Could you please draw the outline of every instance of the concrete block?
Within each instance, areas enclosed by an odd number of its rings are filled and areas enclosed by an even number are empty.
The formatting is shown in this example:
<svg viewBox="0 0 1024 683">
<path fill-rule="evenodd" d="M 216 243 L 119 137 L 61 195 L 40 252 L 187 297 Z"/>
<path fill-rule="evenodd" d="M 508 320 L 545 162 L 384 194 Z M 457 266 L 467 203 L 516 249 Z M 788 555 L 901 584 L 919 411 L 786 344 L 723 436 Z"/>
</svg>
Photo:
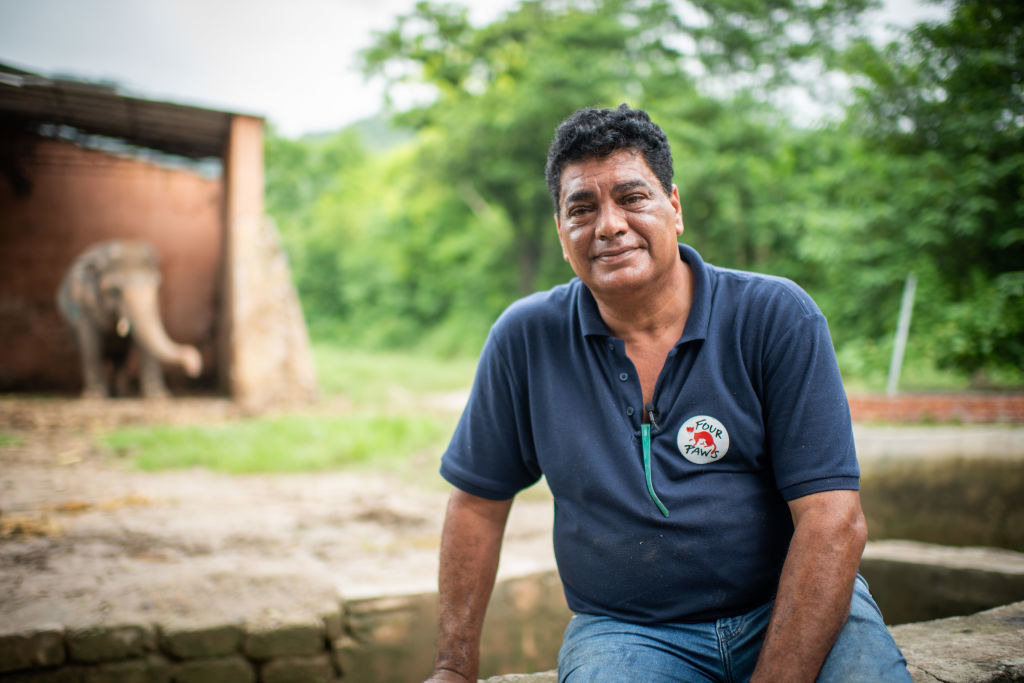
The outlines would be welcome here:
<svg viewBox="0 0 1024 683">
<path fill-rule="evenodd" d="M 244 644 L 244 653 L 253 659 L 264 660 L 276 657 L 301 656 L 319 654 L 325 651 L 324 623 L 320 618 L 308 616 L 295 616 L 288 619 L 275 620 L 248 624 Z"/>
<path fill-rule="evenodd" d="M 894 455 L 862 459 L 861 500 L 872 539 L 904 539 L 945 545 L 997 547 L 1024 552 L 1024 468 L 1021 455 L 992 449 L 989 455 L 942 456 L 943 442 L 917 429 L 917 448 L 935 452 L 929 455 Z M 963 428 L 961 437 L 969 436 L 971 431 Z M 858 438 L 857 449 L 861 456 L 861 443 Z"/>
<path fill-rule="evenodd" d="M 431 672 L 435 646 L 437 610 L 437 595 L 432 593 L 352 600 L 345 604 L 345 636 L 332 642 L 333 655 L 345 681 L 371 681 L 375 683 L 402 683 L 425 679 Z"/>
<path fill-rule="evenodd" d="M 354 600 L 347 602 L 345 606 L 345 626 L 348 633 L 358 642 L 388 645 L 401 645 L 420 635 L 426 630 L 433 639 L 433 631 L 436 626 L 437 594 L 422 594 L 400 595 Z"/>
<path fill-rule="evenodd" d="M 152 654 L 145 657 L 116 662 L 103 663 L 96 666 L 82 668 L 81 683 L 171 683 L 171 667 L 167 660 Z"/>
<path fill-rule="evenodd" d="M 328 641 L 332 641 L 340 638 L 343 632 L 343 621 L 340 607 L 336 605 L 325 610 L 322 616 L 324 627 L 325 636 Z"/>
<path fill-rule="evenodd" d="M 309 657 L 285 657 L 272 659 L 261 666 L 260 683 L 330 683 L 335 680 L 335 673 L 328 654 Z"/>
<path fill-rule="evenodd" d="M 376 683 L 402 683 L 426 678 L 432 669 L 436 638 L 437 594 L 423 594 L 352 600 L 345 603 L 346 637 L 332 641 L 332 649 L 344 680 L 369 681 Z M 545 671 L 555 666 L 565 627 L 572 615 L 566 604 L 561 581 L 555 571 L 545 571 L 504 580 L 495 585 L 483 629 L 480 669 L 485 676 L 500 671 Z"/>
<path fill-rule="evenodd" d="M 42 670 L 24 670 L 12 673 L 0 674 L 0 683 L 83 683 L 83 667 L 77 666 L 60 666 L 62 667 Z"/>
<path fill-rule="evenodd" d="M 483 627 L 480 668 L 481 673 L 485 675 L 503 671 L 545 671 L 556 666 L 558 652 L 561 646 L 565 628 L 573 614 L 566 605 L 562 584 L 557 572 L 553 570 L 531 574 L 502 581 L 495 586 Z"/>
<path fill-rule="evenodd" d="M 551 671 L 529 674 L 508 674 L 496 676 L 486 679 L 485 683 L 558 683 L 557 669 Z"/>
<path fill-rule="evenodd" d="M 57 627 L 51 627 L 23 633 L 0 633 L 0 672 L 14 671 L 27 668 L 57 666 L 65 661 L 64 635 L 63 630 Z"/>
<path fill-rule="evenodd" d="M 155 639 L 153 631 L 150 627 L 137 625 L 111 625 L 69 629 L 67 633 L 67 642 L 69 658 L 73 661 L 85 663 L 92 663 L 121 660 L 141 656 L 148 652 L 155 650 Z"/>
<path fill-rule="evenodd" d="M 908 667 L 915 683 L 930 683 L 935 680 L 974 683 L 1005 681 L 1024 681 L 1024 601 L 969 615 L 896 626 L 891 629 L 894 638 L 908 661 Z"/>
<path fill-rule="evenodd" d="M 860 568 L 888 624 L 899 624 L 973 613 L 1024 599 L 1024 553 L 992 548 L 952 547 L 906 541 L 871 541 L 866 548 Z"/>
<path fill-rule="evenodd" d="M 164 625 L 160 627 L 159 641 L 160 649 L 178 659 L 192 659 L 228 656 L 239 651 L 245 635 L 243 628 L 239 625 L 227 624 L 205 626 L 181 623 Z"/>
<path fill-rule="evenodd" d="M 228 657 L 208 659 L 199 659 L 183 662 L 175 667 L 172 674 L 172 682 L 177 683 L 256 683 L 256 673 L 253 665 L 241 656 Z"/>
</svg>

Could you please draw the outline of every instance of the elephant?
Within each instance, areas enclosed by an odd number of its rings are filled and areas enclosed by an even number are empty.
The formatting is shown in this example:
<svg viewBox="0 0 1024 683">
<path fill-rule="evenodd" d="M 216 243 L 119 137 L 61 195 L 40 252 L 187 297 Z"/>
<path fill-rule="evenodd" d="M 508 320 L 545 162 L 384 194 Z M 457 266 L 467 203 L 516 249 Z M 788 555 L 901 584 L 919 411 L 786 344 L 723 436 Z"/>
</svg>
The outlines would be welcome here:
<svg viewBox="0 0 1024 683">
<path fill-rule="evenodd" d="M 200 353 L 194 346 L 175 343 L 168 335 L 161 321 L 157 297 L 161 277 L 157 252 L 151 244 L 141 241 L 111 240 L 94 245 L 79 255 L 69 267 L 57 292 L 57 308 L 74 333 L 80 353 L 83 378 L 82 397 L 101 398 L 110 394 L 103 367 L 105 354 L 124 360 L 132 351 L 137 355 L 141 393 L 144 398 L 162 398 L 168 395 L 160 363 L 179 365 L 190 378 L 199 377 L 203 365 Z M 119 393 L 128 385 L 124 382 Z"/>
</svg>

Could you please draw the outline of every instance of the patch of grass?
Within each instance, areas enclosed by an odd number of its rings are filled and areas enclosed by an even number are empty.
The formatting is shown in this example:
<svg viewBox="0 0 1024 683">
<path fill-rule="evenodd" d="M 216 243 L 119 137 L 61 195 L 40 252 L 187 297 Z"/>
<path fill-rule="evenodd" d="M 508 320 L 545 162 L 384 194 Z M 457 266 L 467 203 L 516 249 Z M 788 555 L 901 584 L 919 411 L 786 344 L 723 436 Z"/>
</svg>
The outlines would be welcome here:
<svg viewBox="0 0 1024 683">
<path fill-rule="evenodd" d="M 21 445 L 21 440 L 17 437 L 13 435 L 0 431 L 0 447 L 15 446 Z"/>
<path fill-rule="evenodd" d="M 476 364 L 476 358 L 439 358 L 413 352 L 352 350 L 321 342 L 314 342 L 313 350 L 320 390 L 324 396 L 346 395 L 355 407 L 384 407 L 395 389 L 414 394 L 450 391 L 470 387 Z"/>
<path fill-rule="evenodd" d="M 472 381 L 475 359 L 442 359 L 412 352 L 350 350 L 319 341 L 313 348 L 321 394 L 325 397 L 344 396 L 348 407 L 345 412 L 325 415 L 321 409 L 312 414 L 263 417 L 189 427 L 150 425 L 117 429 L 101 438 L 101 445 L 148 471 L 196 466 L 231 473 L 318 471 L 351 467 L 364 467 L 388 470 L 417 477 L 436 470 L 436 464 L 454 428 L 458 415 L 445 410 L 432 409 L 431 394 L 467 388 Z"/>
<path fill-rule="evenodd" d="M 320 416 L 294 415 L 267 419 L 253 419 L 214 425 L 183 427 L 136 427 L 119 429 L 103 437 L 103 443 L 121 456 L 130 457 L 139 468 L 148 471 L 199 466 L 218 471 L 234 473 L 316 471 L 359 465 L 391 463 L 428 448 L 440 452 L 453 427 L 446 420 L 434 417 L 364 415 Z"/>
</svg>

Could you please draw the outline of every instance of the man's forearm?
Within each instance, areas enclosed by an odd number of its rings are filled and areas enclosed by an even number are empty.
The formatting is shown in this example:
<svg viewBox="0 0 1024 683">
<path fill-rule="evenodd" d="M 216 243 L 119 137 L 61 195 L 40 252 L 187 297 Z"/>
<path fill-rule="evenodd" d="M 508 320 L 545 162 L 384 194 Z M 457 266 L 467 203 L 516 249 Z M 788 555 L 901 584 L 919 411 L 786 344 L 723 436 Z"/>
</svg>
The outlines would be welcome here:
<svg viewBox="0 0 1024 683">
<path fill-rule="evenodd" d="M 485 612 L 494 583 L 505 524 L 512 501 L 490 501 L 454 489 L 449 502 L 442 536 L 439 578 L 439 604 L 438 643 L 434 680 L 476 680 L 479 660 L 480 636 Z"/>
<path fill-rule="evenodd" d="M 866 537 L 866 531 L 857 491 L 830 491 L 800 499 L 792 504 L 795 529 L 783 570 L 767 634 L 752 681 L 813 681 L 844 624 L 849 610 L 853 584 Z"/>
</svg>

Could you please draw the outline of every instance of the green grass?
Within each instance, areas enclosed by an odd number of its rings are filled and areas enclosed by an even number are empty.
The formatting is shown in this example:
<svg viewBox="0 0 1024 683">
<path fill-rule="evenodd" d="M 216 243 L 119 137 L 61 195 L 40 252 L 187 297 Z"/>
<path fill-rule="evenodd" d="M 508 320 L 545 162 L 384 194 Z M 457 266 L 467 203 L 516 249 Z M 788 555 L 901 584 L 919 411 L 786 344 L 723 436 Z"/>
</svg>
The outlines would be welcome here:
<svg viewBox="0 0 1024 683">
<path fill-rule="evenodd" d="M 384 408 L 396 390 L 415 395 L 456 390 L 470 386 L 476 364 L 476 358 L 443 359 L 411 352 L 348 350 L 322 342 L 314 342 L 313 347 L 314 361 L 316 366 L 320 391 L 324 396 L 343 395 L 349 398 L 355 406 Z"/>
<path fill-rule="evenodd" d="M 2 432 L 0 432 L 0 447 L 16 446 L 21 444 L 21 440 L 17 437 L 13 435 Z"/>
<path fill-rule="evenodd" d="M 431 395 L 465 389 L 471 384 L 476 361 L 472 358 L 445 359 L 414 352 L 351 350 L 319 340 L 312 345 L 320 390 L 325 406 L 305 414 L 256 418 L 188 427 L 153 426 L 121 428 L 102 437 L 100 444 L 144 470 L 157 470 L 198 466 L 229 473 L 318 471 L 355 467 L 385 470 L 424 480 L 436 479 L 437 462 L 459 415 L 437 408 Z M 963 389 L 966 381 L 948 372 L 938 371 L 921 359 L 908 358 L 900 388 L 905 391 L 922 388 Z M 884 371 L 865 372 L 869 365 L 857 362 L 860 354 L 841 354 L 840 361 L 850 361 L 843 370 L 847 391 L 879 391 L 885 387 Z M 16 439 L 0 431 L 0 446 L 16 444 Z"/>
<path fill-rule="evenodd" d="M 265 419 L 252 419 L 215 425 L 184 427 L 141 427 L 120 429 L 107 435 L 103 441 L 119 455 L 131 457 L 136 466 L 147 471 L 198 466 L 231 473 L 317 471 L 356 465 L 381 464 L 407 458 L 425 448 L 441 449 L 447 436 L 447 425 L 438 418 L 407 416 L 358 415 L 320 416 L 296 415 Z"/>
<path fill-rule="evenodd" d="M 365 467 L 397 471 L 416 476 L 435 469 L 437 461 L 450 436 L 458 416 L 432 407 L 431 394 L 467 388 L 471 382 L 476 359 L 441 359 L 409 352 L 346 350 L 324 343 L 315 343 L 314 354 L 321 394 L 327 403 L 335 397 L 344 397 L 343 407 L 326 414 L 322 408 L 306 414 L 254 418 L 214 424 L 177 427 L 156 425 L 116 429 L 101 438 L 102 446 L 132 461 L 137 468 L 150 471 L 198 466 L 229 473 L 318 471 L 350 467 Z"/>
</svg>

